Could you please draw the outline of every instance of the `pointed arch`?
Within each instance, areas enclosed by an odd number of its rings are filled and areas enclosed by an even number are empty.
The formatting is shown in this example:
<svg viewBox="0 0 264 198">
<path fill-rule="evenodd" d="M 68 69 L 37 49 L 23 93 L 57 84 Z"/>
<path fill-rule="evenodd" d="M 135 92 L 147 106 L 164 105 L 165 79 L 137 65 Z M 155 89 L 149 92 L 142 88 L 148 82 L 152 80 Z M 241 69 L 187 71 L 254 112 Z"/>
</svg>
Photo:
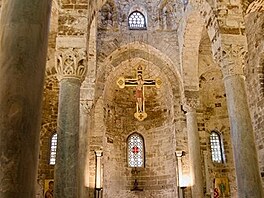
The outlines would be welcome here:
<svg viewBox="0 0 264 198">
<path fill-rule="evenodd" d="M 189 90 L 193 90 L 195 91 L 199 89 L 198 67 L 197 69 L 198 61 L 199 47 L 203 32 L 204 28 L 207 31 L 210 41 L 213 59 L 218 64 L 220 53 L 219 44 L 221 40 L 219 32 L 219 27 L 217 22 L 217 18 L 208 2 L 204 1 L 197 7 L 198 8 L 193 10 L 189 9 L 186 10 L 187 14 L 186 19 L 186 23 L 184 29 L 183 39 L 183 43 L 181 43 L 182 56 L 181 60 L 182 64 L 181 72 L 184 79 L 184 85 L 185 89 Z"/>
</svg>

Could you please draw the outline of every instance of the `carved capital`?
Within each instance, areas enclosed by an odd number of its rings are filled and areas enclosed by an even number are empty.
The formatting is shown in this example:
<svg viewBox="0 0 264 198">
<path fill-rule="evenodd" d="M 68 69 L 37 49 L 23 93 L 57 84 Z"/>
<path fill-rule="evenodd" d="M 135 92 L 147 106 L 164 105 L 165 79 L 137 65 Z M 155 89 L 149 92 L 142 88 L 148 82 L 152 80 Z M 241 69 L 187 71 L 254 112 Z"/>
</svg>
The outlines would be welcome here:
<svg viewBox="0 0 264 198">
<path fill-rule="evenodd" d="M 101 150 L 95 150 L 95 153 L 96 157 L 102 157 L 103 155 L 103 151 Z"/>
<path fill-rule="evenodd" d="M 195 112 L 197 108 L 199 105 L 199 95 L 198 91 L 185 91 L 184 95 L 185 95 L 184 99 L 183 100 L 183 107 L 184 111 L 191 112 Z"/>
<path fill-rule="evenodd" d="M 176 151 L 175 154 L 177 158 L 182 158 L 185 154 L 185 152 L 181 150 L 182 151 Z"/>
<path fill-rule="evenodd" d="M 191 100 L 187 100 L 189 101 L 185 101 L 183 105 L 183 109 L 188 113 L 189 112 L 195 112 L 198 105 L 197 101 Z"/>
<path fill-rule="evenodd" d="M 56 52 L 56 62 L 55 66 L 57 73 L 57 77 L 59 81 L 65 78 L 74 78 L 78 79 L 82 82 L 84 79 L 86 74 L 87 68 L 87 59 L 86 50 L 83 48 L 79 49 L 75 48 L 66 48 L 68 49 L 58 50 Z"/>
<path fill-rule="evenodd" d="M 220 62 L 224 78 L 227 77 L 235 75 L 243 75 L 243 70 L 245 63 L 246 58 L 247 60 L 247 51 L 245 46 L 243 45 L 227 44 L 223 44 Z"/>
</svg>

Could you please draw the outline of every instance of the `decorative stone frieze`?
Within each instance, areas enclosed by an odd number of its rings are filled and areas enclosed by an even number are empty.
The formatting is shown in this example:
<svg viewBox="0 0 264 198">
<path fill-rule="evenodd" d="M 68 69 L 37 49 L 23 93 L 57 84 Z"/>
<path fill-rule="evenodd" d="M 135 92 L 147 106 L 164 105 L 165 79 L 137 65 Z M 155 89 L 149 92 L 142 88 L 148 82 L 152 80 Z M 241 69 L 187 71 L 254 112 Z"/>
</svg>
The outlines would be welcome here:
<svg viewBox="0 0 264 198">
<path fill-rule="evenodd" d="M 85 49 L 83 48 L 79 49 L 75 48 L 69 48 L 67 49 L 63 49 L 57 50 L 56 55 L 56 63 L 55 67 L 57 72 L 57 77 L 60 82 L 63 78 L 73 78 L 78 79 L 82 82 L 84 79 L 86 74 L 87 68 L 87 54 Z"/>
<path fill-rule="evenodd" d="M 243 75 L 243 70 L 245 61 L 247 57 L 247 52 L 246 47 L 242 45 L 228 44 L 223 44 L 222 50 L 222 54 L 220 62 L 221 65 L 224 78 L 235 75 Z"/>
</svg>

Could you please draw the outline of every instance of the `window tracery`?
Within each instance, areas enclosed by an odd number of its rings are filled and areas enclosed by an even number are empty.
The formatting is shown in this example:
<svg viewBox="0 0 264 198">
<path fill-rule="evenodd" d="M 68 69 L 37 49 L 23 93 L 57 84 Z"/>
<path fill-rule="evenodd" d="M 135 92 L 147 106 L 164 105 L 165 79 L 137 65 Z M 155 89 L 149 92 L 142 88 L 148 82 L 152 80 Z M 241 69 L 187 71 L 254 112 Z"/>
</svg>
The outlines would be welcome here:
<svg viewBox="0 0 264 198">
<path fill-rule="evenodd" d="M 139 11 L 135 11 L 133 12 L 129 15 L 128 20 L 129 29 L 146 29 L 146 19 L 144 15 L 140 12 Z"/>
<path fill-rule="evenodd" d="M 218 163 L 223 163 L 224 161 L 224 155 L 222 145 L 220 134 L 214 131 L 212 131 L 210 135 L 210 141 L 211 151 L 212 161 Z"/>
<path fill-rule="evenodd" d="M 56 157 L 57 143 L 57 133 L 56 133 L 52 135 L 50 147 L 50 160 L 49 164 L 51 165 L 55 165 L 56 161 Z"/>
<path fill-rule="evenodd" d="M 134 133 L 130 135 L 127 140 L 127 149 L 128 155 L 127 153 L 128 161 L 128 166 L 131 167 L 144 167 L 145 161 L 144 163 L 145 153 L 144 142 L 143 138 L 140 134 L 136 133 Z"/>
</svg>

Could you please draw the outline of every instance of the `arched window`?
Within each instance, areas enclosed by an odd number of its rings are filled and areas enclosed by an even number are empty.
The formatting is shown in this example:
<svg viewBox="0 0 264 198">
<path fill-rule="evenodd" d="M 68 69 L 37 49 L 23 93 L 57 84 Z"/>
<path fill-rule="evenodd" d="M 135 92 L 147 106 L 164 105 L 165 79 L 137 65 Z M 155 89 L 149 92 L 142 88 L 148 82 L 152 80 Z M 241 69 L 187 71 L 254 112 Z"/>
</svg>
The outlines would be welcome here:
<svg viewBox="0 0 264 198">
<path fill-rule="evenodd" d="M 144 167 L 145 163 L 145 154 L 144 141 L 143 137 L 139 134 L 138 133 L 134 133 L 130 135 L 127 140 L 127 148 L 128 166 L 131 167 Z"/>
<path fill-rule="evenodd" d="M 212 157 L 212 161 L 218 163 L 223 163 L 224 161 L 224 154 L 222 146 L 222 142 L 221 139 L 220 134 L 214 131 L 212 131 L 210 137 L 211 153 Z"/>
<path fill-rule="evenodd" d="M 52 135 L 50 149 L 50 160 L 49 164 L 51 165 L 55 165 L 56 160 L 56 156 L 57 142 L 57 133 L 56 133 Z"/>
<path fill-rule="evenodd" d="M 146 19 L 144 15 L 140 12 L 139 11 L 135 11 L 131 13 L 128 18 L 129 29 L 135 30 L 142 29 L 146 29 Z"/>
</svg>

